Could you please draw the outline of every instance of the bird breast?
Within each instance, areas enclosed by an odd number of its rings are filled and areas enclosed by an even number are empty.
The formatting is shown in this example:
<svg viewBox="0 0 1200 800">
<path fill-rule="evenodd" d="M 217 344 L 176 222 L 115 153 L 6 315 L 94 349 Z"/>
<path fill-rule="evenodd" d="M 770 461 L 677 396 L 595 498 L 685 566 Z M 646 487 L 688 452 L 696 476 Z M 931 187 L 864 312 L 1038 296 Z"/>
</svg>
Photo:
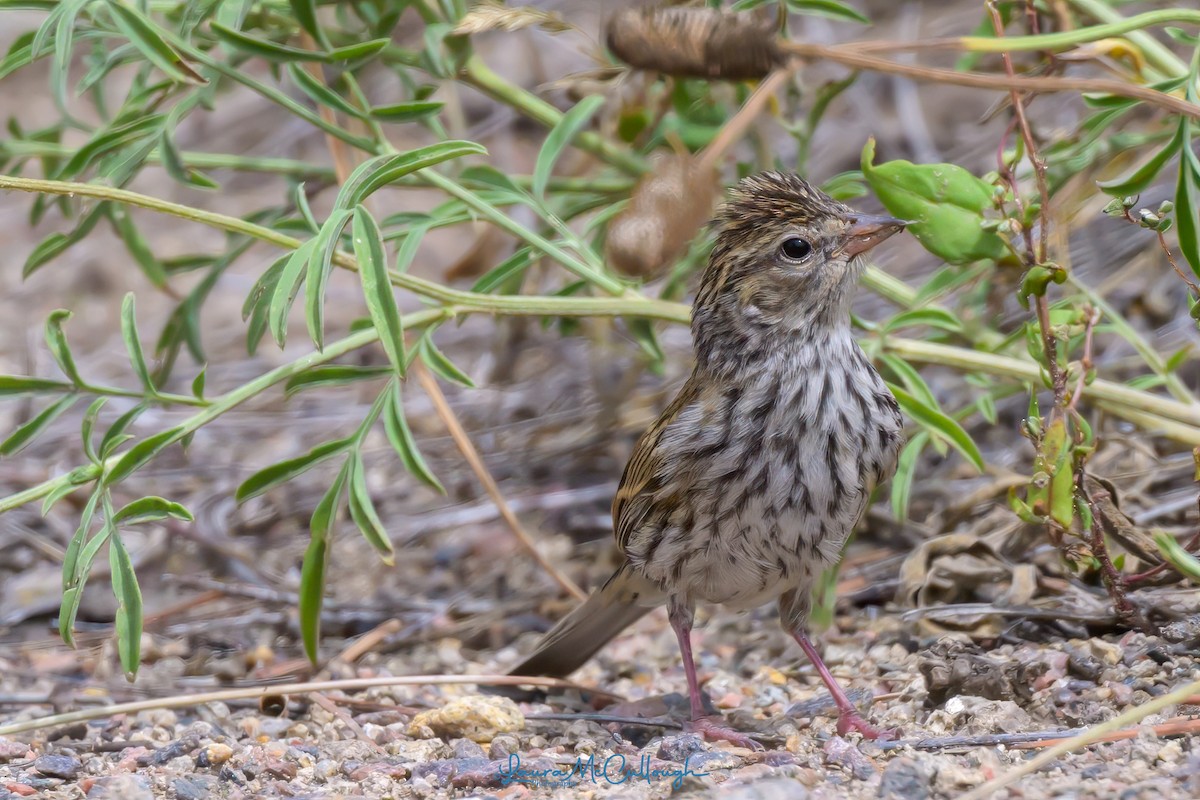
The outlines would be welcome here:
<svg viewBox="0 0 1200 800">
<path fill-rule="evenodd" d="M 654 506 L 625 549 L 632 566 L 651 580 L 697 601 L 754 608 L 790 589 L 809 586 L 822 569 L 836 560 L 845 541 L 862 514 L 873 487 L 894 472 L 902 424 L 896 402 L 847 329 L 773 350 L 763 364 L 747 364 L 738 379 L 713 380 L 699 387 L 695 400 L 683 407 L 658 440 L 660 472 Z M 706 381 L 706 375 L 693 375 L 692 380 Z"/>
</svg>

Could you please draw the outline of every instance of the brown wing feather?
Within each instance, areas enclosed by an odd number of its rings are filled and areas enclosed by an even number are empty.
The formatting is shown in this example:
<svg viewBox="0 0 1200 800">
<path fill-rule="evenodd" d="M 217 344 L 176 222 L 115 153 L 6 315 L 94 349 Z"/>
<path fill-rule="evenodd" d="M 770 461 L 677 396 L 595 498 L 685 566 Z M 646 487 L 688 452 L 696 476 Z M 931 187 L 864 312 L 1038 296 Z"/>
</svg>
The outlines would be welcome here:
<svg viewBox="0 0 1200 800">
<path fill-rule="evenodd" d="M 661 452 L 659 444 L 664 431 L 686 407 L 697 399 L 698 391 L 690 378 L 662 414 L 639 439 L 626 466 L 613 502 L 612 512 L 617 546 L 624 552 L 630 540 L 653 507 L 655 493 L 659 487 L 662 470 Z"/>
</svg>

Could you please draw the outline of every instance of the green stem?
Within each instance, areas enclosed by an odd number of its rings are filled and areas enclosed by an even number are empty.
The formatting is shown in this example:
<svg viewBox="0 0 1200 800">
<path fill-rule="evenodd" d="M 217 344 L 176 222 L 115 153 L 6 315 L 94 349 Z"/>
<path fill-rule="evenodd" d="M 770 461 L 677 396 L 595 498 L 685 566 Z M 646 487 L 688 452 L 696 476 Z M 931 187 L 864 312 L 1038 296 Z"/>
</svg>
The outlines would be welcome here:
<svg viewBox="0 0 1200 800">
<path fill-rule="evenodd" d="M 1139 45 L 1147 59 L 1166 72 L 1180 72 L 1185 69 L 1181 63 L 1173 64 L 1177 60 L 1174 55 L 1142 30 L 1152 26 L 1175 22 L 1200 24 L 1200 11 L 1178 8 L 1151 11 L 1126 18 L 1099 0 L 1070 0 L 1073 4 L 1093 17 L 1111 20 L 1104 24 L 1053 33 L 998 38 L 994 37 L 972 36 L 960 37 L 959 42 L 963 48 L 975 52 L 992 52 L 1044 50 L 1060 50 L 1085 43 L 1128 34 L 1130 39 L 1143 38 L 1153 43 L 1152 47 L 1138 40 Z M 1102 15 L 1095 12 L 1094 8 L 1103 8 L 1106 13 Z"/>
<path fill-rule="evenodd" d="M 489 68 L 478 56 L 472 55 L 467 59 L 459 78 L 490 97 L 512 108 L 549 128 L 555 127 L 564 116 L 551 104 L 503 79 Z M 574 140 L 577 146 L 631 175 L 640 175 L 649 169 L 644 159 L 628 150 L 618 146 L 593 132 L 586 131 L 578 134 Z"/>
<path fill-rule="evenodd" d="M 228 154 L 185 151 L 179 154 L 186 166 L 198 169 L 227 169 L 239 171 L 312 177 L 333 181 L 336 177 L 334 170 L 330 167 L 290 159 L 246 156 Z M 8 140 L 0 142 L 0 155 L 18 158 L 68 157 L 78 150 L 58 143 L 26 140 Z M 162 164 L 161 154 L 156 148 L 149 153 L 147 160 L 152 163 Z"/>
<path fill-rule="evenodd" d="M 1166 77 L 1177 77 L 1187 73 L 1187 65 L 1169 49 L 1144 30 L 1129 31 L 1128 38 L 1140 48 L 1148 63 L 1161 72 Z M 1069 0 L 1070 4 L 1087 15 L 1104 23 L 1121 24 L 1139 17 L 1126 18 L 1103 0 Z M 1200 12 L 1175 9 L 1173 10 L 1147 13 L 1152 14 L 1159 13 L 1190 14 L 1200 16 Z M 1200 21 L 1193 17 L 1193 21 Z"/>
</svg>

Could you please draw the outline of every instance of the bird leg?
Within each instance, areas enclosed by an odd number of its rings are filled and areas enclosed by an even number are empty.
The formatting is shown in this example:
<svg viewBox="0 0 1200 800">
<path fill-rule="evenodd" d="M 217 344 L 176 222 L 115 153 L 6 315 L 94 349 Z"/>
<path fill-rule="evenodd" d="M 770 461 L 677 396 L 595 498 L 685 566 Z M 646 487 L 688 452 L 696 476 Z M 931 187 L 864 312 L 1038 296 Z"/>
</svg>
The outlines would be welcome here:
<svg viewBox="0 0 1200 800">
<path fill-rule="evenodd" d="M 893 739 L 897 737 L 897 731 L 877 728 L 865 721 L 830 672 L 805 631 L 799 629 L 791 631 L 793 636 L 814 666 L 832 696 L 839 711 L 837 730 L 840 736 L 852 731 L 858 731 L 865 739 Z"/>
<path fill-rule="evenodd" d="M 699 685 L 691 643 L 691 633 L 695 611 L 688 605 L 672 597 L 669 604 L 668 617 L 679 643 L 686 674 L 691 711 L 691 721 L 683 726 L 685 731 L 699 734 L 705 739 L 711 741 L 727 741 L 737 746 L 755 750 L 764 750 L 762 745 L 748 736 L 732 729 L 717 719 L 706 715 Z"/>
</svg>

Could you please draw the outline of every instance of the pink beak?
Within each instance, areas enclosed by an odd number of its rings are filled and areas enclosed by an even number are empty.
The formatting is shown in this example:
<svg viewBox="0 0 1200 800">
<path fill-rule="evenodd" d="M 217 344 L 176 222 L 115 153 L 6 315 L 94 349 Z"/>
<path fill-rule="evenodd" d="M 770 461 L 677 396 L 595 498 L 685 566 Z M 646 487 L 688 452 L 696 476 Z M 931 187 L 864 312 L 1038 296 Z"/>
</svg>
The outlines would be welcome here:
<svg viewBox="0 0 1200 800">
<path fill-rule="evenodd" d="M 887 216 L 859 214 L 853 214 L 849 216 L 851 224 L 846 234 L 847 241 L 841 250 L 847 257 L 855 257 L 871 249 L 904 228 L 907 222 Z"/>
</svg>

